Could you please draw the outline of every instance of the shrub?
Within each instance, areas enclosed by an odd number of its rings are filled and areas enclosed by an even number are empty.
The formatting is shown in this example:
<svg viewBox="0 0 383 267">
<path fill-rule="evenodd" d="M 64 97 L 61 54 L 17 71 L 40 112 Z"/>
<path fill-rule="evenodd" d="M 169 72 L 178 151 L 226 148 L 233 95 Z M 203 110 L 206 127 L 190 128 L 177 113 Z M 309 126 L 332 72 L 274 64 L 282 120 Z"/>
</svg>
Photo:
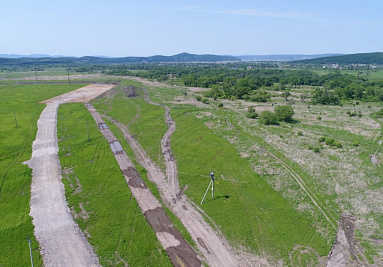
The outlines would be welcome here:
<svg viewBox="0 0 383 267">
<path fill-rule="evenodd" d="M 319 153 L 320 152 L 320 148 L 318 147 L 314 147 L 314 151 L 315 153 Z"/>
<path fill-rule="evenodd" d="M 353 141 L 352 144 L 352 145 L 356 147 L 360 145 L 359 144 L 357 141 Z"/>
<path fill-rule="evenodd" d="M 209 100 L 207 98 L 203 98 L 202 101 L 203 103 L 208 104 L 209 104 Z"/>
<path fill-rule="evenodd" d="M 299 136 L 303 136 L 303 133 L 304 132 L 300 131 L 296 134 Z"/>
<path fill-rule="evenodd" d="M 360 111 L 358 111 L 358 115 L 357 113 L 358 117 L 362 117 L 362 112 Z"/>
<path fill-rule="evenodd" d="M 255 94 L 250 97 L 250 100 L 254 102 L 267 102 L 268 99 L 270 99 L 270 95 L 266 92 L 261 90 L 258 90 Z"/>
<path fill-rule="evenodd" d="M 383 118 L 383 109 L 380 109 L 380 110 L 376 112 L 371 114 L 372 117 L 377 118 Z"/>
<path fill-rule="evenodd" d="M 335 139 L 333 138 L 326 138 L 325 140 L 325 144 L 328 145 L 332 145 L 334 143 Z"/>
<path fill-rule="evenodd" d="M 197 101 L 202 101 L 202 97 L 198 95 L 195 97 Z"/>
<path fill-rule="evenodd" d="M 247 118 L 256 119 L 258 118 L 258 114 L 255 112 L 251 112 L 253 113 L 248 113 L 246 114 Z"/>
<path fill-rule="evenodd" d="M 223 103 L 219 103 L 218 106 L 219 108 L 220 106 L 220 108 L 224 106 Z"/>
<path fill-rule="evenodd" d="M 259 122 L 262 124 L 267 125 L 276 125 L 278 124 L 276 115 L 273 112 L 269 111 L 264 111 L 260 114 L 259 118 Z"/>
<path fill-rule="evenodd" d="M 279 106 L 275 107 L 274 112 L 275 110 L 275 116 L 276 116 L 278 121 L 283 121 L 288 122 L 292 120 L 292 116 L 294 115 L 294 112 L 292 107 L 288 105 L 281 105 L 283 106 Z"/>
<path fill-rule="evenodd" d="M 325 142 L 326 138 L 325 140 L 325 137 L 320 137 L 319 140 L 319 142 Z"/>
<path fill-rule="evenodd" d="M 319 117 L 318 115 L 317 120 L 321 120 L 322 119 L 320 115 Z"/>
<path fill-rule="evenodd" d="M 336 141 L 332 143 L 332 146 L 335 146 L 337 148 L 342 148 L 342 144 L 340 142 Z"/>
<path fill-rule="evenodd" d="M 346 112 L 349 116 L 350 117 L 356 116 L 358 114 L 356 112 L 352 112 L 348 111 Z"/>
</svg>

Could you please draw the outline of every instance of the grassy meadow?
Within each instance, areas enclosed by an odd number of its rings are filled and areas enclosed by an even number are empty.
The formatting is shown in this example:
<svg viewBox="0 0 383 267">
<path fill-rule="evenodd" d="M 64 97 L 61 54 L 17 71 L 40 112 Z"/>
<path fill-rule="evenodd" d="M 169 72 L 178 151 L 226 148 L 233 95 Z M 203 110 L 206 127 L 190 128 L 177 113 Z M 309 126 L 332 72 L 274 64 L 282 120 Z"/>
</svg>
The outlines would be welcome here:
<svg viewBox="0 0 383 267">
<path fill-rule="evenodd" d="M 37 130 L 37 121 L 45 105 L 38 102 L 78 88 L 84 85 L 20 85 L 8 84 L 6 85 L 0 85 L 0 120 L 2 125 L 0 129 L 0 218 L 0 266 L 28 266 L 30 262 L 29 249 L 27 239 L 28 235 L 32 242 L 33 255 L 35 266 L 42 266 L 42 261 L 39 253 L 38 244 L 34 237 L 34 229 L 32 223 L 32 219 L 29 215 L 29 211 L 31 175 L 31 169 L 22 163 L 30 159 L 32 151 L 32 143 L 35 138 Z"/>
<path fill-rule="evenodd" d="M 172 148 L 177 160 L 181 186 L 187 185 L 186 193 L 195 203 L 199 203 L 209 182 L 208 175 L 212 168 L 217 173 L 216 192 L 216 198 L 212 201 L 209 196 L 206 202 L 202 207 L 234 246 L 243 247 L 275 261 L 282 259 L 286 263 L 290 263 L 289 256 L 295 254 L 295 246 L 311 247 L 313 251 L 302 257 L 292 257 L 294 261 L 312 260 L 319 264 L 320 257 L 326 257 L 331 245 L 331 238 L 326 238 L 316 231 L 308 217 L 298 212 L 276 191 L 252 170 L 248 160 L 241 158 L 234 145 L 218 134 L 206 127 L 203 120 L 196 118 L 202 109 L 188 106 L 177 106 L 172 109 L 172 117 L 177 121 L 177 129 L 171 141 Z M 117 91 L 109 100 L 105 97 L 97 100 L 94 105 L 101 111 L 129 126 L 130 130 L 153 159 L 158 163 L 163 160 L 160 150 L 160 141 L 167 128 L 164 122 L 164 108 L 145 103 L 141 97 L 129 98 Z M 184 94 L 184 89 L 154 88 L 149 91 L 151 96 L 170 100 L 180 94 Z M 333 237 L 335 232 L 324 223 L 329 235 Z M 136 113 L 140 113 L 139 118 L 133 119 Z"/>
<path fill-rule="evenodd" d="M 107 142 L 102 135 L 90 114 L 83 104 L 64 104 L 59 107 L 58 122 L 58 133 L 60 152 L 60 160 L 62 168 L 67 200 L 73 216 L 93 247 L 103 266 L 120 266 L 127 264 L 134 266 L 171 266 L 170 261 L 157 239 L 154 232 L 146 221 L 128 187 Z M 87 123 L 89 130 L 89 142 L 87 138 Z"/>
<path fill-rule="evenodd" d="M 195 100 L 195 95 L 202 95 L 202 91 L 190 90 L 185 94 L 186 89 L 170 87 L 152 87 L 149 92 L 152 99 L 172 106 L 173 118 L 179 113 L 177 129 L 171 144 L 179 166 L 181 184 L 189 186 L 185 193 L 199 203 L 197 195 L 205 193 L 202 185 L 193 193 L 193 188 L 198 178 L 204 180 L 210 171 L 208 167 L 201 173 L 191 168 L 193 160 L 198 162 L 194 168 L 200 169 L 204 166 L 210 166 L 218 158 L 226 158 L 223 144 L 219 145 L 222 151 L 208 157 L 210 149 L 220 142 L 214 139 L 200 145 L 195 141 L 207 139 L 206 129 L 217 137 L 223 137 L 236 149 L 227 164 L 237 157 L 244 161 L 288 203 L 306 220 L 310 222 L 313 227 L 328 243 L 332 243 L 335 237 L 335 227 L 340 214 L 344 213 L 356 216 L 356 232 L 357 244 L 362 247 L 366 261 L 371 264 L 379 260 L 382 250 L 379 242 L 383 239 L 382 213 L 380 208 L 382 187 L 381 146 L 382 120 L 370 118 L 370 114 L 382 108 L 382 104 L 353 101 L 344 102 L 342 106 L 311 105 L 307 100 L 302 102 L 299 97 L 303 93 L 310 93 L 313 88 L 305 87 L 293 88 L 291 97 L 287 102 L 276 93 L 268 103 L 253 103 L 240 100 L 217 100 L 209 99 L 208 105 Z M 291 104 L 295 112 L 293 123 L 281 123 L 277 126 L 261 126 L 256 120 L 245 117 L 249 106 L 253 106 L 258 114 L 263 110 L 273 110 L 276 105 Z M 319 210 L 291 174 L 290 170 L 301 177 L 305 184 L 305 188 L 309 191 L 323 212 Z M 340 148 L 318 141 L 322 138 L 333 139 L 341 144 Z M 261 147 L 274 155 L 273 157 L 266 153 L 260 154 Z M 185 164 L 189 167 L 183 167 L 181 155 L 185 156 Z M 224 193 L 222 198 L 227 201 L 232 198 Z M 371 158 L 373 154 L 379 164 L 372 163 Z M 184 178 L 195 175 L 195 181 Z M 185 150 L 178 147 L 186 147 L 187 155 L 182 154 Z M 224 108 L 218 108 L 219 103 L 223 104 Z M 353 112 L 361 115 L 350 116 Z M 295 249 L 293 255 L 297 254 L 299 250 Z M 222 174 L 222 178 L 227 180 L 226 175 Z M 328 217 L 329 221 L 324 217 L 323 213 Z M 181 141 L 175 143 L 178 137 Z"/>
</svg>

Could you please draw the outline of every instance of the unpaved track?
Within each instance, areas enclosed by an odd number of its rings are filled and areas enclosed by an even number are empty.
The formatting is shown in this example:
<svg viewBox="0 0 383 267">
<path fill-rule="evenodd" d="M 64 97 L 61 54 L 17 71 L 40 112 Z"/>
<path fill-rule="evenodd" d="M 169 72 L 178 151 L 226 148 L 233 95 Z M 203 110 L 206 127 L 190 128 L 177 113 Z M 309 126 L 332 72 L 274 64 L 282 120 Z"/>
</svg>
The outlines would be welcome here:
<svg viewBox="0 0 383 267">
<path fill-rule="evenodd" d="M 176 266 L 202 266 L 201 262 L 198 258 L 196 253 L 192 247 L 187 243 L 172 223 L 159 202 L 153 195 L 142 179 L 129 158 L 112 132 L 108 128 L 104 127 L 105 124 L 100 115 L 94 107 L 88 104 L 87 107 L 96 122 L 99 126 L 100 130 L 109 143 L 126 181 L 142 212 L 149 223 L 155 232 L 158 239 L 166 252 L 169 256 L 173 265 Z"/>
<path fill-rule="evenodd" d="M 88 101 L 94 97 L 110 89 L 115 85 L 93 85 L 75 90 L 73 94 L 69 93 L 63 95 L 49 100 L 38 121 L 38 128 L 36 139 L 33 143 L 32 159 L 26 163 L 33 169 L 32 176 L 30 210 L 30 214 L 33 218 L 33 223 L 35 227 L 35 236 L 40 245 L 40 250 L 45 266 L 99 266 L 99 261 L 92 248 L 71 216 L 65 197 L 65 190 L 61 180 L 61 168 L 58 156 L 57 123 L 57 112 L 59 103 Z"/>
<path fill-rule="evenodd" d="M 222 234 L 218 233 L 205 221 L 203 217 L 190 202 L 187 197 L 180 192 L 179 187 L 176 164 L 170 148 L 170 138 L 175 129 L 175 122 L 171 119 L 169 108 L 162 105 L 166 110 L 166 121 L 169 127 L 161 142 L 162 151 L 165 157 L 168 179 L 162 171 L 150 158 L 141 146 L 129 132 L 126 126 L 123 125 L 115 120 L 111 119 L 122 131 L 125 138 L 131 147 L 136 156 L 137 160 L 147 171 L 148 178 L 157 185 L 163 200 L 171 210 L 182 222 L 197 245 L 199 250 L 203 255 L 209 266 L 268 266 L 267 260 L 241 252 L 235 253 L 234 250 L 223 237 Z M 145 100 L 151 104 L 160 105 L 149 100 L 145 90 Z"/>
<path fill-rule="evenodd" d="M 296 172 L 288 165 L 286 163 L 276 156 L 271 152 L 265 148 L 263 148 L 263 151 L 269 155 L 271 157 L 282 165 L 289 173 L 311 200 L 313 204 L 317 207 L 334 229 L 337 229 L 337 226 L 333 223 L 337 220 L 332 215 L 324 206 L 317 197 L 306 184 L 301 176 Z M 227 117 L 226 116 L 226 121 L 229 126 L 229 127 L 234 128 L 237 132 L 241 132 L 231 124 Z M 259 144 L 255 142 L 247 136 L 243 135 L 246 139 L 252 143 L 257 146 L 261 146 Z"/>
</svg>

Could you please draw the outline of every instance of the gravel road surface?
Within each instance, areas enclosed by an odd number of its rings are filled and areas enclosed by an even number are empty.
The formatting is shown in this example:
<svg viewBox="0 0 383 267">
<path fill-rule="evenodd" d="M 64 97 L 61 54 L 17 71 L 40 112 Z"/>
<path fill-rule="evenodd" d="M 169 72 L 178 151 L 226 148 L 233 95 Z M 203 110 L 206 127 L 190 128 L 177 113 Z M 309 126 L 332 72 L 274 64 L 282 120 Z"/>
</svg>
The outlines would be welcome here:
<svg viewBox="0 0 383 267">
<path fill-rule="evenodd" d="M 33 218 L 33 223 L 35 227 L 35 235 L 40 246 L 40 250 L 45 266 L 99 266 L 99 260 L 83 234 L 71 216 L 65 197 L 65 191 L 64 186 L 61 181 L 61 168 L 58 155 L 57 124 L 57 112 L 59 104 L 69 102 L 78 102 L 89 101 L 100 94 L 110 89 L 116 85 L 108 84 L 93 84 L 46 101 L 47 105 L 43 111 L 38 121 L 38 129 L 35 141 L 32 146 L 32 158 L 27 163 L 29 167 L 33 169 L 32 174 L 31 196 L 30 207 L 30 214 Z"/>
</svg>

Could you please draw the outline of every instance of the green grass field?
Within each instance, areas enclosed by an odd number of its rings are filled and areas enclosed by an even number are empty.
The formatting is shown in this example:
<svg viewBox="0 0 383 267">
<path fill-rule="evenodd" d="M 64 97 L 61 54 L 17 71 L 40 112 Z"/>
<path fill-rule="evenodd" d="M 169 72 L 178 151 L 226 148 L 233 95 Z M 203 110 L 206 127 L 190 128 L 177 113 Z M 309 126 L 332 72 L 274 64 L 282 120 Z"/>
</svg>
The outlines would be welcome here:
<svg viewBox="0 0 383 267">
<path fill-rule="evenodd" d="M 196 109 L 183 107 L 172 109 L 173 118 L 177 121 L 177 130 L 172 141 L 172 148 L 176 157 L 179 168 L 181 185 L 189 185 L 186 193 L 194 202 L 199 203 L 208 184 L 208 173 L 212 170 L 216 170 L 216 196 L 214 200 L 209 199 L 201 206 L 213 219 L 233 244 L 245 246 L 262 255 L 266 255 L 275 259 L 283 259 L 285 263 L 289 262 L 289 255 L 297 245 L 310 247 L 320 255 L 325 256 L 330 249 L 330 245 L 323 236 L 316 232 L 310 220 L 298 212 L 276 191 L 252 170 L 247 159 L 241 158 L 237 150 L 225 139 L 215 134 L 196 118 Z"/>
<path fill-rule="evenodd" d="M 84 232 L 88 233 L 88 239 L 94 248 L 103 266 L 123 266 L 122 262 L 126 262 L 131 266 L 171 266 L 170 261 L 157 239 L 154 232 L 146 221 L 128 187 L 107 142 L 99 131 L 97 126 L 90 114 L 82 104 L 66 104 L 59 107 L 58 122 L 58 134 L 60 150 L 60 159 L 63 171 L 70 170 L 63 178 L 66 190 L 66 196 L 70 207 L 74 209 L 76 221 Z M 90 141 L 87 140 L 87 122 L 88 124 Z"/>
<path fill-rule="evenodd" d="M 38 102 L 78 88 L 84 85 L 0 85 L 0 120 L 2 125 L 0 128 L 0 145 L 1 149 L 0 156 L 0 238 L 0 266 L 28 266 L 30 263 L 29 248 L 26 238 L 30 236 L 32 243 L 34 261 L 36 266 L 42 266 L 42 261 L 39 254 L 38 244 L 34 238 L 32 220 L 29 214 L 29 210 L 31 175 L 31 169 L 21 163 L 30 159 L 32 150 L 32 142 L 34 141 L 37 129 L 37 120 L 45 105 Z M 15 116 L 16 114 L 17 126 L 16 125 Z"/>
<path fill-rule="evenodd" d="M 251 169 L 248 160 L 240 158 L 239 154 L 235 147 L 219 135 L 215 134 L 205 126 L 203 121 L 195 118 L 200 109 L 181 106 L 172 110 L 172 117 L 177 121 L 177 129 L 171 142 L 172 148 L 177 160 L 181 186 L 188 185 L 186 193 L 195 203 L 199 203 L 209 182 L 208 175 L 212 168 L 216 170 L 218 179 L 216 185 L 216 197 L 213 201 L 208 197 L 206 203 L 202 207 L 220 228 L 234 246 L 241 246 L 274 260 L 283 259 L 284 263 L 289 263 L 289 256 L 296 245 L 310 247 L 321 256 L 326 256 L 330 248 L 330 241 L 321 236 L 312 225 L 310 219 L 299 213 L 270 186 Z M 164 122 L 164 108 L 145 103 L 141 97 L 129 98 L 118 92 L 108 100 L 103 98 L 96 101 L 95 106 L 104 112 L 125 124 L 129 124 L 137 111 L 137 105 L 140 109 L 140 117 L 132 123 L 129 128 L 149 154 L 158 163 L 164 160 L 160 152 L 160 141 L 166 130 L 166 126 Z M 156 88 L 148 93 L 152 96 L 156 95 L 160 99 L 163 93 L 165 99 L 169 100 L 184 90 L 178 90 L 168 95 L 169 88 Z M 306 256 L 318 260 L 316 255 Z M 222 174 L 225 178 L 220 180 Z"/>
</svg>

